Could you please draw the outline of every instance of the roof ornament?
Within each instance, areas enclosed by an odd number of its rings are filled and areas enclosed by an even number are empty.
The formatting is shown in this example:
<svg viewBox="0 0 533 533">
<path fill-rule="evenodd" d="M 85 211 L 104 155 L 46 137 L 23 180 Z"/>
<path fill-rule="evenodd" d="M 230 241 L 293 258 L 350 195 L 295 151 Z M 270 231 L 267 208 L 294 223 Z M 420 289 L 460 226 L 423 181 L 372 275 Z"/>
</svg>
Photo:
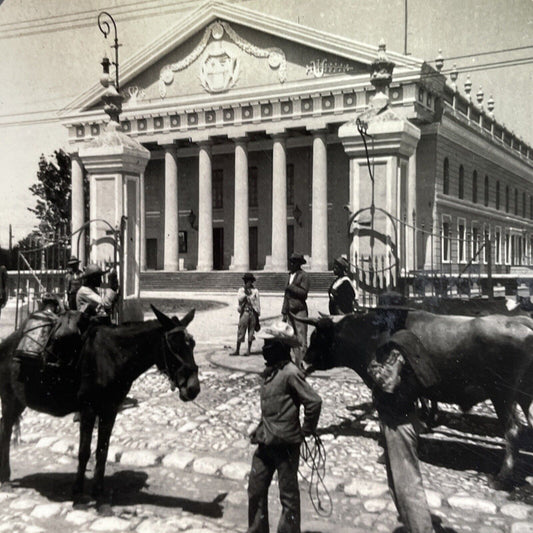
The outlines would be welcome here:
<svg viewBox="0 0 533 533">
<path fill-rule="evenodd" d="M 472 82 L 470 79 L 470 75 L 467 75 L 467 78 L 464 84 L 464 89 L 468 100 L 471 101 L 471 96 Z"/>
<path fill-rule="evenodd" d="M 487 103 L 487 108 L 489 112 L 489 116 L 492 118 L 494 118 L 494 114 L 495 102 L 492 95 L 491 95 L 488 100 Z"/>
<path fill-rule="evenodd" d="M 437 69 L 440 73 L 442 69 L 444 64 L 444 59 L 442 55 L 442 51 L 440 48 L 438 51 L 438 54 L 435 60 L 436 69 Z"/>
<path fill-rule="evenodd" d="M 386 45 L 384 39 L 381 39 L 379 43 L 377 57 L 371 65 L 371 71 L 370 82 L 376 88 L 376 93 L 372 99 L 372 106 L 377 109 L 383 109 L 388 103 L 388 88 L 392 80 L 392 73 L 395 66 L 394 62 L 388 60 L 386 53 Z"/>
<path fill-rule="evenodd" d="M 100 78 L 101 85 L 106 89 L 102 97 L 104 104 L 104 110 L 110 118 L 107 129 L 120 129 L 119 117 L 122 110 L 122 104 L 124 97 L 120 94 L 119 77 L 119 72 L 118 49 L 121 45 L 118 41 L 116 24 L 112 16 L 107 11 L 102 11 L 98 17 L 98 26 L 106 39 L 111 31 L 110 21 L 114 30 L 114 43 L 111 47 L 115 49 L 115 61 L 111 63 L 106 54 L 101 63 L 103 68 L 103 72 Z M 113 81 L 109 71 L 110 64 L 115 65 L 115 80 Z"/>
<path fill-rule="evenodd" d="M 452 71 L 450 73 L 450 78 L 452 82 L 452 85 L 454 92 L 457 92 L 457 86 L 456 82 L 458 78 L 458 72 L 456 64 L 454 62 Z"/>
</svg>

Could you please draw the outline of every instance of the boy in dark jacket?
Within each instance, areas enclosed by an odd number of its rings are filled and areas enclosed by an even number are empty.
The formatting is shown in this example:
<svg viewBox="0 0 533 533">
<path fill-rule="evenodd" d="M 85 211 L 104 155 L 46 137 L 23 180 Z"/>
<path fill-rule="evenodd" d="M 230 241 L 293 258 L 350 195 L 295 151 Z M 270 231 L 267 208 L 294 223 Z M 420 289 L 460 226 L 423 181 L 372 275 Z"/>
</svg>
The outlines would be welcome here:
<svg viewBox="0 0 533 533">
<path fill-rule="evenodd" d="M 313 434 L 317 426 L 321 408 L 321 399 L 305 380 L 305 374 L 291 361 L 290 348 L 298 345 L 298 341 L 291 326 L 285 323 L 281 323 L 269 328 L 264 328 L 263 333 L 258 336 L 264 339 L 263 354 L 266 366 L 263 376 L 264 381 L 261 387 L 261 422 L 252 435 L 252 442 L 259 444 L 253 456 L 248 488 L 249 506 L 249 522 L 248 533 L 269 533 L 268 502 L 268 490 L 274 473 L 277 469 L 282 511 L 277 531 L 281 533 L 300 533 L 300 501 L 297 475 L 301 444 L 305 436 Z M 304 423 L 300 426 L 299 413 L 300 404 L 304 406 Z"/>
</svg>

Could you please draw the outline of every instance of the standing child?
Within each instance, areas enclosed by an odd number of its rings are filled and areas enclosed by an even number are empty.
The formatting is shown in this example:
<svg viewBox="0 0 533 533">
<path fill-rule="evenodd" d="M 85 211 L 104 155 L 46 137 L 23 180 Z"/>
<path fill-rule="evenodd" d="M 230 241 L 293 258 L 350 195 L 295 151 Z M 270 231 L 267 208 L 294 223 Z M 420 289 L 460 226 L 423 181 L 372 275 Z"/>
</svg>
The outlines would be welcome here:
<svg viewBox="0 0 533 533">
<path fill-rule="evenodd" d="M 237 342 L 235 351 L 229 355 L 239 355 L 241 343 L 245 341 L 246 331 L 248 335 L 248 346 L 246 355 L 250 355 L 251 347 L 254 337 L 254 332 L 260 329 L 259 323 L 260 307 L 259 293 L 258 289 L 254 288 L 253 283 L 257 280 L 253 274 L 249 272 L 243 275 L 244 286 L 239 288 L 237 296 L 238 298 L 238 304 L 239 320 L 237 336 Z"/>
</svg>

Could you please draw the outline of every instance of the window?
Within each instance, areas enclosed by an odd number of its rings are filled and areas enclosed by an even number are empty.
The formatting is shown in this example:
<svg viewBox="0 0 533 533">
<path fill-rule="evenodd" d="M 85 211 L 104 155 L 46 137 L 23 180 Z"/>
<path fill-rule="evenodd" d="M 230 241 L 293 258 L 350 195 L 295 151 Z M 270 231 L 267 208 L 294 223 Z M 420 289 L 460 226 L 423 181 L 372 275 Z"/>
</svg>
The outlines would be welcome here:
<svg viewBox="0 0 533 533">
<path fill-rule="evenodd" d="M 461 219 L 458 222 L 458 254 L 459 262 L 465 262 L 465 221 Z"/>
<path fill-rule="evenodd" d="M 495 263 L 497 264 L 501 264 L 501 229 L 497 227 L 495 230 L 494 244 L 495 250 Z"/>
<path fill-rule="evenodd" d="M 488 250 L 490 238 L 490 227 L 486 226 L 485 226 L 484 230 L 484 234 L 483 239 L 484 237 L 483 245 L 484 243 L 483 252 L 483 260 L 484 264 L 487 264 L 488 260 Z"/>
<path fill-rule="evenodd" d="M 294 164 L 288 164 L 286 168 L 287 186 L 287 205 L 294 206 Z"/>
<path fill-rule="evenodd" d="M 478 194 L 477 171 L 475 170 L 473 171 L 472 180 L 472 201 L 473 203 L 477 203 L 478 198 Z"/>
<path fill-rule="evenodd" d="M 514 202 L 514 214 L 517 215 L 518 215 L 518 191 L 515 187 Z"/>
<path fill-rule="evenodd" d="M 505 189 L 505 211 L 508 212 L 509 212 L 510 204 L 510 195 L 509 186 L 507 185 Z"/>
<path fill-rule="evenodd" d="M 248 170 L 248 203 L 249 207 L 258 207 L 258 167 L 250 167 Z"/>
<path fill-rule="evenodd" d="M 510 237 L 509 233 L 506 233 L 505 236 L 505 262 L 506 264 L 510 264 Z"/>
<path fill-rule="evenodd" d="M 451 221 L 447 220 L 442 222 L 442 241 L 441 246 L 442 262 L 450 262 L 450 241 L 451 243 L 450 234 L 450 222 Z"/>
<path fill-rule="evenodd" d="M 465 198 L 464 197 L 464 167 L 461 165 L 459 168 L 459 172 L 458 193 L 458 197 L 461 199 Z"/>
<path fill-rule="evenodd" d="M 478 253 L 479 255 L 480 245 L 480 235 L 479 228 L 473 225 L 472 230 L 472 262 L 476 264 L 479 260 Z"/>
<path fill-rule="evenodd" d="M 526 216 L 526 194 L 524 191 L 522 194 L 522 217 L 525 218 Z"/>
<path fill-rule="evenodd" d="M 449 163 L 448 158 L 444 158 L 443 169 L 443 194 L 449 195 Z"/>
<path fill-rule="evenodd" d="M 488 207 L 489 205 L 489 179 L 488 175 L 485 176 L 484 185 L 484 203 L 485 207 Z"/>
<path fill-rule="evenodd" d="M 212 188 L 212 207 L 215 209 L 219 209 L 223 208 L 223 169 L 218 169 L 213 171 Z"/>
<path fill-rule="evenodd" d="M 500 183 L 498 180 L 496 183 L 496 201 L 495 206 L 498 211 L 500 208 Z"/>
</svg>

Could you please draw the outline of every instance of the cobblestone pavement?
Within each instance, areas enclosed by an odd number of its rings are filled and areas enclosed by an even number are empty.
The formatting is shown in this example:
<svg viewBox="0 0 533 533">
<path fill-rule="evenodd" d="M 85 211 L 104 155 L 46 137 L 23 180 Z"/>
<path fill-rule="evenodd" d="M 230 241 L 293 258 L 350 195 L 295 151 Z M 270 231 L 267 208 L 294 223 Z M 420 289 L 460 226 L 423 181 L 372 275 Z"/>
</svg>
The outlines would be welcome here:
<svg viewBox="0 0 533 533">
<path fill-rule="evenodd" d="M 189 328 L 197 340 L 196 358 L 200 368 L 202 391 L 195 402 L 183 403 L 170 391 L 167 380 L 153 368 L 136 381 L 129 395 L 139 400 L 139 406 L 119 413 L 111 441 L 106 481 L 115 517 L 101 517 L 92 506 L 85 510 L 73 510 L 69 497 L 76 466 L 77 430 L 71 416 L 56 418 L 27 410 L 21 424 L 21 442 L 12 449 L 11 464 L 14 483 L 13 492 L 0 492 L 0 532 L 53 532 L 131 531 L 145 533 L 245 531 L 247 509 L 246 481 L 253 449 L 246 436 L 258 419 L 258 373 L 264 364 L 258 352 L 250 357 L 229 357 L 236 329 L 236 314 L 231 307 L 199 313 Z M 521 466 L 525 483 L 511 494 L 489 488 L 488 477 L 500 464 L 502 445 L 491 407 L 483 404 L 466 417 L 447 407 L 444 417 L 447 424 L 421 439 L 421 466 L 432 514 L 442 518 L 443 525 L 457 532 L 504 533 L 533 533 L 533 476 L 532 455 L 522 454 Z M 375 462 L 380 454 L 377 420 L 370 407 L 370 393 L 352 371 L 338 369 L 330 374 L 319 374 L 308 379 L 324 399 L 319 431 L 327 452 L 326 485 L 332 497 L 333 514 L 323 519 L 314 512 L 302 480 L 302 531 L 332 533 L 392 532 L 400 526 L 387 486 L 384 466 Z M 271 490 L 272 530 L 278 517 L 277 486 Z M 279 302 L 263 298 L 263 316 L 274 316 Z M 324 301 L 317 299 L 314 306 L 319 309 Z M 309 475 L 304 465 L 301 473 Z"/>
</svg>

